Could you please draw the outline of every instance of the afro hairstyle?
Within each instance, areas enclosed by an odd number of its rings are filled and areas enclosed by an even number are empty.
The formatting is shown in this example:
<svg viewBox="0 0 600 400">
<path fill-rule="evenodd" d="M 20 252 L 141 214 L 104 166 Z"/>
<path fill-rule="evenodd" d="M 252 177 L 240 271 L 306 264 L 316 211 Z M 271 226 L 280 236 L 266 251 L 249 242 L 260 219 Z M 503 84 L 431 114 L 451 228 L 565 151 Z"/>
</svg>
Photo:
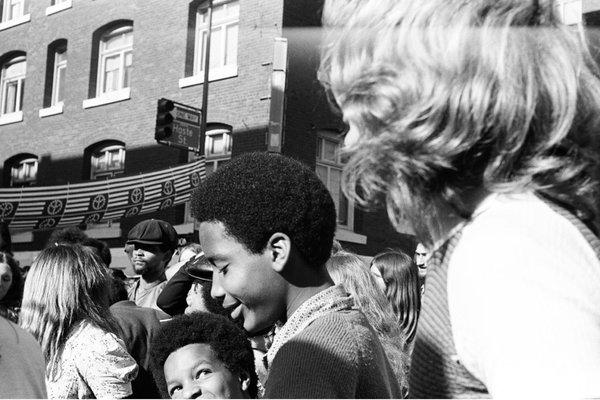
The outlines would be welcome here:
<svg viewBox="0 0 600 400">
<path fill-rule="evenodd" d="M 188 315 L 180 315 L 161 325 L 160 330 L 153 336 L 150 351 L 155 378 L 164 398 L 169 398 L 163 371 L 164 364 L 169 355 L 177 350 L 190 344 L 206 344 L 211 348 L 217 359 L 221 361 L 232 374 L 240 376 L 248 375 L 250 379 L 248 393 L 251 398 L 256 398 L 258 391 L 258 379 L 255 371 L 254 356 L 250 343 L 244 331 L 227 318 L 220 315 L 202 312 L 198 312 Z"/>
<path fill-rule="evenodd" d="M 292 243 L 305 261 L 315 268 L 322 268 L 330 255 L 336 226 L 336 214 L 334 202 L 327 188 L 313 171 L 299 162 L 284 156 L 266 153 L 246 153 L 236 157 L 205 179 L 195 191 L 192 200 L 192 214 L 200 222 L 222 222 L 227 233 L 247 248 L 251 253 L 258 254 L 264 250 L 272 234 L 280 232 L 289 236 Z"/>
</svg>

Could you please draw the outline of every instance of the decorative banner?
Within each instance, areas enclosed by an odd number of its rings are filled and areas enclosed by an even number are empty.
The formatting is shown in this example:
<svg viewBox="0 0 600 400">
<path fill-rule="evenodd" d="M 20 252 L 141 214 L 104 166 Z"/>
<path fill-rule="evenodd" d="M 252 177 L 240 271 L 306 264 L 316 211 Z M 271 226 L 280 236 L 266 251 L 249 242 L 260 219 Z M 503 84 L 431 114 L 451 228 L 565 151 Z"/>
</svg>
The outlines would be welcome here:
<svg viewBox="0 0 600 400">
<path fill-rule="evenodd" d="M 93 224 L 108 220 L 115 220 L 165 209 L 184 203 L 189 200 L 191 193 L 205 176 L 205 161 L 203 157 L 195 162 L 163 170 L 133 176 L 57 186 L 12 188 L 0 188 L 0 221 L 6 222 L 13 232 L 39 230 L 78 225 L 82 223 Z"/>
</svg>

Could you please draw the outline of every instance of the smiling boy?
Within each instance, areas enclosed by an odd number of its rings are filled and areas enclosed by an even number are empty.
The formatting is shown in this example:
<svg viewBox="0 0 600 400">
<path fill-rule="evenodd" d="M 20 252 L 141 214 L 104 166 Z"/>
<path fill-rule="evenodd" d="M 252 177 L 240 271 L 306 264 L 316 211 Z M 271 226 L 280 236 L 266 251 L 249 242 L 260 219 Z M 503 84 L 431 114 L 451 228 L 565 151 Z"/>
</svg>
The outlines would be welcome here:
<svg viewBox="0 0 600 400">
<path fill-rule="evenodd" d="M 237 157 L 203 181 L 192 199 L 193 214 L 198 221 L 200 241 L 207 259 L 213 267 L 212 297 L 220 300 L 224 308 L 252 335 L 267 331 L 277 322 L 281 325 L 264 360 L 269 372 L 265 385 L 267 398 L 337 398 L 341 397 L 370 398 L 401 397 L 399 386 L 377 336 L 362 313 L 355 308 L 353 300 L 340 285 L 334 285 L 324 266 L 330 254 L 336 225 L 336 215 L 333 201 L 327 189 L 314 172 L 298 162 L 283 156 L 264 153 L 249 153 Z"/>
</svg>

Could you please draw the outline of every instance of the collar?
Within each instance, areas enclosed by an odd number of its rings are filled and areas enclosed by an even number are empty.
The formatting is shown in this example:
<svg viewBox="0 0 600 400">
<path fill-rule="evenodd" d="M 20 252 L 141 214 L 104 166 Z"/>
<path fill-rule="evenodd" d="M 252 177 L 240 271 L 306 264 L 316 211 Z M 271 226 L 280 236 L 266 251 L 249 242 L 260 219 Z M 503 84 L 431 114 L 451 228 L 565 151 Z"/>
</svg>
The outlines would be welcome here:
<svg viewBox="0 0 600 400">
<path fill-rule="evenodd" d="M 303 330 L 311 323 L 318 318 L 329 313 L 339 311 L 352 309 L 354 306 L 354 300 L 346 291 L 343 286 L 339 284 L 328 288 L 316 294 L 303 303 L 288 319 L 275 335 L 273 342 L 267 353 L 263 358 L 263 362 L 267 370 L 272 363 L 277 353 L 282 346 Z"/>
</svg>

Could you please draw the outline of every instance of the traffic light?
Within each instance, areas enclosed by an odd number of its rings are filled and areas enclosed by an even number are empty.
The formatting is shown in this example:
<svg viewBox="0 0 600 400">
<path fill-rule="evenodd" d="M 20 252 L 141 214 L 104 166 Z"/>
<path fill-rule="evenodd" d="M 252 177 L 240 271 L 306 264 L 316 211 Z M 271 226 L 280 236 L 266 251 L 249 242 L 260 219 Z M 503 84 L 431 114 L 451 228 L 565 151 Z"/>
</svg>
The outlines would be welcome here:
<svg viewBox="0 0 600 400">
<path fill-rule="evenodd" d="M 174 105 L 173 101 L 162 98 L 158 100 L 157 111 L 155 134 L 155 140 L 166 140 L 172 135 L 173 131 L 173 116 L 170 112 L 174 109 Z"/>
</svg>

